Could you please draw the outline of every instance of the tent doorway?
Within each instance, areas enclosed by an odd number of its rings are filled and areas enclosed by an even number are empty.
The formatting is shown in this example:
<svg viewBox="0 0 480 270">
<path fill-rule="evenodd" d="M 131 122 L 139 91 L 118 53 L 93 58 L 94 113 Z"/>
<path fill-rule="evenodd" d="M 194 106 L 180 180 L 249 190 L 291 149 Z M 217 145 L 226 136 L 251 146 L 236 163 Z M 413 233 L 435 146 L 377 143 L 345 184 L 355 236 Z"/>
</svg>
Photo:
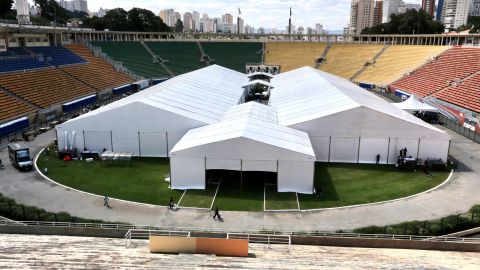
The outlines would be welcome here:
<svg viewBox="0 0 480 270">
<path fill-rule="evenodd" d="M 259 189 L 263 190 L 265 185 L 277 185 L 277 172 L 250 171 L 246 171 L 220 170 L 206 170 L 206 184 L 218 184 L 221 180 L 221 185 L 226 188 L 231 187 L 231 188 L 252 189 Z"/>
</svg>

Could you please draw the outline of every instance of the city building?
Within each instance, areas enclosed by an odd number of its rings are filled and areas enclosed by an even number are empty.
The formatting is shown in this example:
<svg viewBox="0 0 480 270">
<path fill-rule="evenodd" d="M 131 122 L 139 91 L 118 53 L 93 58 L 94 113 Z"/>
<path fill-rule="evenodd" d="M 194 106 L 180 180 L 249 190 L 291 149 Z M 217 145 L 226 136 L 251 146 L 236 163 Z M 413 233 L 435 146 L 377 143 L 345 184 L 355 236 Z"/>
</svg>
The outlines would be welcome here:
<svg viewBox="0 0 480 270">
<path fill-rule="evenodd" d="M 438 2 L 436 6 L 436 10 L 435 19 L 438 21 L 443 21 L 443 12 L 445 8 L 445 0 L 438 0 Z"/>
<path fill-rule="evenodd" d="M 375 4 L 374 0 L 352 0 L 351 4 L 350 25 L 351 28 L 350 32 L 354 34 L 360 34 L 363 29 L 373 26 L 374 18 L 374 8 Z"/>
<path fill-rule="evenodd" d="M 244 28 L 244 19 L 240 18 L 238 20 L 238 30 L 237 32 L 241 34 L 244 34 L 245 33 Z"/>
<path fill-rule="evenodd" d="M 185 32 L 189 32 L 193 31 L 194 27 L 194 23 L 192 13 L 188 12 L 186 12 L 185 14 L 184 12 L 183 19 L 184 30 Z"/>
<path fill-rule="evenodd" d="M 467 24 L 468 17 L 472 8 L 473 0 L 445 0 L 444 7 L 443 16 L 442 14 L 443 22 L 447 30 L 452 30 Z"/>
<path fill-rule="evenodd" d="M 316 23 L 315 26 L 315 33 L 318 34 L 324 34 L 324 29 L 322 24 L 318 23 Z"/>
<path fill-rule="evenodd" d="M 428 14 L 432 17 L 436 16 L 435 15 L 434 10 L 435 12 L 435 0 L 422 0 L 422 9 Z"/>
<path fill-rule="evenodd" d="M 161 10 L 159 16 L 160 14 L 160 17 L 163 21 L 166 24 L 170 27 L 174 27 L 177 21 L 177 20 L 181 19 L 180 14 L 172 9 L 168 9 L 164 10 Z"/>
<path fill-rule="evenodd" d="M 73 0 L 69 1 L 61 0 L 57 2 L 60 6 L 70 11 L 79 11 L 87 13 L 89 12 L 88 9 L 88 5 L 86 0 Z"/>
<path fill-rule="evenodd" d="M 227 14 L 222 15 L 222 22 L 225 24 L 233 24 L 233 17 L 232 15 L 227 13 Z"/>
<path fill-rule="evenodd" d="M 480 16 L 480 0 L 473 0 L 472 7 L 471 6 L 470 16 Z"/>
<path fill-rule="evenodd" d="M 383 1 L 381 0 L 377 0 L 375 3 L 374 13 L 373 24 L 374 26 L 382 23 L 383 15 Z"/>
<path fill-rule="evenodd" d="M 17 0 L 16 3 L 17 19 L 20 25 L 21 24 L 31 24 L 30 17 L 30 10 L 29 5 L 27 0 Z"/>
<path fill-rule="evenodd" d="M 420 4 L 402 3 L 398 10 L 397 14 L 401 14 L 406 12 L 408 10 L 415 9 L 413 10 L 419 11 L 421 9 L 421 5 Z"/>
<path fill-rule="evenodd" d="M 96 12 L 91 12 L 89 13 L 90 17 L 94 17 L 95 16 L 100 18 L 105 16 L 106 14 L 110 9 L 105 9 L 101 8 Z"/>
<path fill-rule="evenodd" d="M 192 26 L 196 32 L 200 31 L 200 13 L 196 11 L 194 11 L 192 12 L 193 24 Z"/>
<path fill-rule="evenodd" d="M 390 21 L 390 15 L 393 14 L 398 14 L 398 10 L 400 6 L 401 7 L 403 1 L 401 0 L 384 0 L 383 3 L 383 12 L 382 17 L 383 15 L 382 23 L 386 23 Z"/>
</svg>

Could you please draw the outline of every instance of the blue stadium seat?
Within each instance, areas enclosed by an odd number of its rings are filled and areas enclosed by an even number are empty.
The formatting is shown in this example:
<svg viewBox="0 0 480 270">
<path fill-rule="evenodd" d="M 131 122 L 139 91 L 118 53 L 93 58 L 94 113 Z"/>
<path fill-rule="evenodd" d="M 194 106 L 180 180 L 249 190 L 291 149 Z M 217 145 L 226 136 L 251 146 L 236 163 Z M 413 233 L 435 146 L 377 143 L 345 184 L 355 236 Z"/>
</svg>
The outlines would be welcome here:
<svg viewBox="0 0 480 270">
<path fill-rule="evenodd" d="M 86 63 L 84 59 L 65 48 L 61 46 L 51 46 L 47 47 L 29 47 L 28 49 L 33 52 L 37 54 L 43 54 L 44 60 L 50 64 L 56 66 L 73 64 Z"/>
</svg>

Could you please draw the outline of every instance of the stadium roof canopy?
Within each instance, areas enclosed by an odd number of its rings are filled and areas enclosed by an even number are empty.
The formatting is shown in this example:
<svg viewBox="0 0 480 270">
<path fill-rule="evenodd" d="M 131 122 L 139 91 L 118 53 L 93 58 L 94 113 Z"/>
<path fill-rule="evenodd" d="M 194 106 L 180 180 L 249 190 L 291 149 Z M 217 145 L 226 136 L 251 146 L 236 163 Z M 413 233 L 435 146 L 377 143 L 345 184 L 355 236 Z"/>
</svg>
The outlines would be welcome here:
<svg viewBox="0 0 480 270">
<path fill-rule="evenodd" d="M 402 102 L 398 103 L 391 104 L 397 107 L 408 112 L 420 111 L 427 112 L 436 112 L 440 111 L 436 108 L 419 100 L 416 96 L 412 94 L 408 99 Z"/>
</svg>

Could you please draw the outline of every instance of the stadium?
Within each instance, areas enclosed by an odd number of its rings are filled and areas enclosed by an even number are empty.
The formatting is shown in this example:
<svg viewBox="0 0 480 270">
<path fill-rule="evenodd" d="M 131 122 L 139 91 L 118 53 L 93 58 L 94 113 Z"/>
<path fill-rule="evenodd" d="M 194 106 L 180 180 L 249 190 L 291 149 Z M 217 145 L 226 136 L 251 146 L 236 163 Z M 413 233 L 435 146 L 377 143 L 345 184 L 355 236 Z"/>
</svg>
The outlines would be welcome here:
<svg viewBox="0 0 480 270">
<path fill-rule="evenodd" d="M 6 246 L 1 247 L 0 267 L 76 268 L 134 267 L 201 268 L 259 268 L 284 269 L 290 263 L 300 269 L 316 268 L 307 262 L 318 260 L 322 267 L 343 259 L 343 268 L 357 268 L 356 255 L 371 263 L 363 268 L 392 267 L 457 267 L 461 259 L 466 270 L 478 264 L 480 221 L 480 153 L 480 34 L 382 35 L 326 35 L 177 33 L 171 32 L 100 31 L 86 28 L 23 25 L 0 22 L 0 236 Z M 28 160 L 20 160 L 15 151 L 27 150 Z M 23 166 L 30 161 L 34 170 L 23 172 Z M 50 257 L 42 258 L 48 248 Z"/>
</svg>

